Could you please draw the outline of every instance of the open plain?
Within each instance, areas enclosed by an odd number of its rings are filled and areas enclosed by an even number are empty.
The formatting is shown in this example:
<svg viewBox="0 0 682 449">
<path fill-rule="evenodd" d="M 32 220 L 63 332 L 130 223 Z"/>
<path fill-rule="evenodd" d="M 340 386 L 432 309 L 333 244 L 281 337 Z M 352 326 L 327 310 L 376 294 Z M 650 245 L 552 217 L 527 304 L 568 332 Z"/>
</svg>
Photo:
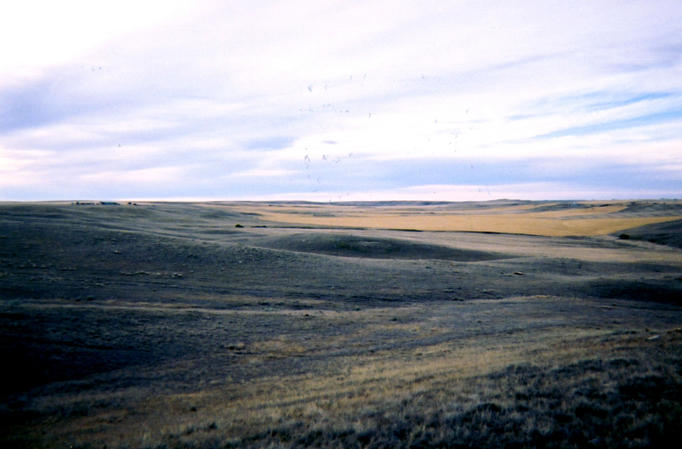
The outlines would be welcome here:
<svg viewBox="0 0 682 449">
<path fill-rule="evenodd" d="M 496 201 L 481 203 L 139 203 L 135 204 L 9 203 L 0 205 L 0 347 L 5 381 L 0 386 L 0 446 L 45 448 L 434 447 L 682 447 L 682 201 L 549 202 Z"/>
</svg>

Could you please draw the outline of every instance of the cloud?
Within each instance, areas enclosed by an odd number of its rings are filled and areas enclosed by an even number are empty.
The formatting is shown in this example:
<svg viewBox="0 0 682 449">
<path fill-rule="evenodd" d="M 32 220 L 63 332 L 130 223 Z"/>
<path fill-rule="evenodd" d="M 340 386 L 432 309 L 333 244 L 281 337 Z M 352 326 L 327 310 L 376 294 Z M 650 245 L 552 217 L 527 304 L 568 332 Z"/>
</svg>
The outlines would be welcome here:
<svg viewBox="0 0 682 449">
<path fill-rule="evenodd" d="M 0 87 L 0 199 L 51 199 L 75 197 L 91 192 L 108 197 L 184 197 L 217 196 L 342 194 L 385 191 L 426 192 L 412 186 L 451 185 L 476 197 L 478 186 L 551 184 L 587 194 L 600 180 L 609 179 L 614 192 L 626 190 L 617 177 L 636 178 L 641 193 L 666 190 L 655 178 L 666 172 L 670 192 L 676 192 L 680 157 L 682 106 L 682 11 L 676 1 L 527 1 L 511 4 L 490 1 L 445 3 L 304 1 L 206 2 L 119 2 L 99 8 L 82 1 L 68 0 L 57 8 L 46 2 L 16 2 L 0 20 Z"/>
<path fill-rule="evenodd" d="M 576 136 L 590 134 L 602 133 L 624 129 L 629 129 L 654 124 L 670 122 L 682 122 L 682 109 L 673 109 L 625 119 L 620 119 L 569 128 L 556 130 L 546 134 L 535 136 L 538 138 L 550 138 L 568 136 Z"/>
<path fill-rule="evenodd" d="M 280 177 L 300 173 L 294 170 L 270 169 L 259 169 L 257 168 L 248 170 L 230 173 L 228 177 L 233 179 L 238 178 L 252 178 L 275 177 Z"/>
</svg>

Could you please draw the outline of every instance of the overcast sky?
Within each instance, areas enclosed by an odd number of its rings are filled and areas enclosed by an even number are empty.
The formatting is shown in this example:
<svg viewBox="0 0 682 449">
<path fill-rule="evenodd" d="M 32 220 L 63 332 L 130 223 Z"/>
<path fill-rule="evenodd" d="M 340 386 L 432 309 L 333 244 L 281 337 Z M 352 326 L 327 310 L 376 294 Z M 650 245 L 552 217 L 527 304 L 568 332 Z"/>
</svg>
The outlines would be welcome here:
<svg viewBox="0 0 682 449">
<path fill-rule="evenodd" d="M 44 1 L 22 0 L 4 4 L 0 16 L 0 200 L 95 199 L 302 199 L 326 201 L 391 199 L 482 200 L 501 198 L 545 199 L 682 198 L 682 5 L 679 0 L 550 1 L 203 1 Z"/>
</svg>

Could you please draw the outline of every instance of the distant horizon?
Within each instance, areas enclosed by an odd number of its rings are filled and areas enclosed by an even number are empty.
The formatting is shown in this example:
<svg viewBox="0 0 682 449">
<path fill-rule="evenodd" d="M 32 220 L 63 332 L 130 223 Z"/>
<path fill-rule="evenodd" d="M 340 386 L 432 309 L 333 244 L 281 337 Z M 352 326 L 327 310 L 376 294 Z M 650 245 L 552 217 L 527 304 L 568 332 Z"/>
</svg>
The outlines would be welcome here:
<svg viewBox="0 0 682 449">
<path fill-rule="evenodd" d="M 500 202 L 550 203 L 555 202 L 568 203 L 613 202 L 681 202 L 682 198 L 661 197 L 657 198 L 576 198 L 554 199 L 536 199 L 502 198 L 479 200 L 449 200 L 415 199 L 335 200 L 326 201 L 320 200 L 290 199 L 236 199 L 180 198 L 159 199 L 147 198 L 107 198 L 103 199 L 97 198 L 90 198 L 35 200 L 0 200 L 1 204 L 14 203 L 65 203 L 74 204 L 78 202 L 95 204 L 115 202 L 119 205 L 130 205 L 127 203 L 176 203 L 180 204 L 205 203 L 248 203 L 317 204 L 342 204 L 403 203 L 431 203 L 435 204 L 460 203 L 491 203 Z"/>
</svg>

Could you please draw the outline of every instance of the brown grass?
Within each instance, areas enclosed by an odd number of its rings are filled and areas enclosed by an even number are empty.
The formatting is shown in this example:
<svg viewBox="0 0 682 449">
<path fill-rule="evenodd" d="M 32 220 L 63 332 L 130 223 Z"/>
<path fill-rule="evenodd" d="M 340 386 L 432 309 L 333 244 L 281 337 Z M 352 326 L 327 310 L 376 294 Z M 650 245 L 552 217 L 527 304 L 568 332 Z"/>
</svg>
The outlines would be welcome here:
<svg viewBox="0 0 682 449">
<path fill-rule="evenodd" d="M 334 439 L 336 430 L 350 429 L 357 434 L 367 431 L 377 432 L 373 416 L 377 413 L 397 422 L 430 415 L 446 404 L 465 410 L 493 400 L 502 407 L 513 407 L 515 391 L 526 391 L 527 386 L 520 383 L 511 388 L 503 382 L 484 380 L 490 375 L 515 365 L 530 365 L 547 369 L 581 363 L 581 361 L 624 356 L 645 346 L 678 345 L 680 332 L 661 330 L 665 341 L 648 341 L 650 333 L 627 333 L 606 329 L 575 328 L 568 332 L 564 329 L 554 329 L 521 336 L 511 335 L 462 340 L 423 346 L 417 350 L 399 351 L 378 351 L 336 363 L 323 375 L 277 375 L 234 385 L 228 382 L 193 393 L 154 396 L 137 403 L 133 408 L 107 409 L 61 423 L 51 430 L 57 439 L 74 438 L 83 447 L 115 446 L 118 437 L 133 443 L 132 447 L 213 447 L 209 441 L 232 442 L 240 447 L 251 447 L 245 436 L 252 436 L 265 448 L 279 439 L 263 430 L 290 429 L 294 440 L 310 432 L 315 434 L 319 444 L 324 444 L 326 438 Z M 249 356 L 242 363 L 260 363 L 267 357 L 294 357 L 305 349 L 300 343 L 287 342 L 286 338 L 276 338 L 248 348 Z M 543 431 L 543 417 L 521 414 L 528 431 Z M 597 374 L 609 379 L 614 373 L 574 374 L 573 382 L 594 383 Z M 403 408 L 423 395 L 428 395 L 430 404 L 419 403 L 419 408 Z M 569 388 L 557 378 L 555 388 Z M 492 421 L 497 417 L 494 412 L 485 418 Z M 567 393 L 565 404 L 573 400 Z M 83 397 L 78 400 L 94 401 Z M 106 427 L 106 434 L 99 433 Z"/>
<path fill-rule="evenodd" d="M 336 216 L 316 216 L 281 212 L 261 211 L 263 219 L 275 222 L 302 225 L 349 228 L 444 231 L 485 232 L 553 236 L 588 236 L 605 235 L 640 226 L 680 219 L 676 216 L 656 217 L 599 217 L 596 211 L 588 212 L 583 211 L 566 213 L 557 211 L 536 213 L 482 214 L 448 214 L 430 215 L 417 212 L 398 215 L 377 212 L 345 212 L 333 209 Z M 573 216 L 594 214 L 595 218 L 567 218 Z"/>
<path fill-rule="evenodd" d="M 472 225 L 474 231 L 589 234 L 670 217 L 639 217 L 638 208 L 616 204 L 569 208 L 545 203 L 519 206 L 457 205 L 368 207 L 277 204 L 204 205 L 157 205 L 136 208 L 6 207 L 0 215 L 0 345 L 8 376 L 0 406 L 0 447 L 9 448 L 206 449 L 296 447 L 343 448 L 518 447 L 679 447 L 682 442 L 682 310 L 679 306 L 682 258 L 679 249 L 629 238 L 540 238 L 532 236 L 369 230 L 290 229 L 262 219 L 291 220 L 289 224 L 340 223 L 344 226 L 426 228 L 433 226 Z M 355 251 L 355 242 L 377 243 L 360 248 L 423 249 L 404 259 L 381 258 L 369 251 Z M 499 254 L 500 258 L 438 259 L 434 248 Z M 342 245 L 339 256 L 317 250 Z M 658 209 L 654 212 L 673 216 L 680 208 Z"/>
</svg>

